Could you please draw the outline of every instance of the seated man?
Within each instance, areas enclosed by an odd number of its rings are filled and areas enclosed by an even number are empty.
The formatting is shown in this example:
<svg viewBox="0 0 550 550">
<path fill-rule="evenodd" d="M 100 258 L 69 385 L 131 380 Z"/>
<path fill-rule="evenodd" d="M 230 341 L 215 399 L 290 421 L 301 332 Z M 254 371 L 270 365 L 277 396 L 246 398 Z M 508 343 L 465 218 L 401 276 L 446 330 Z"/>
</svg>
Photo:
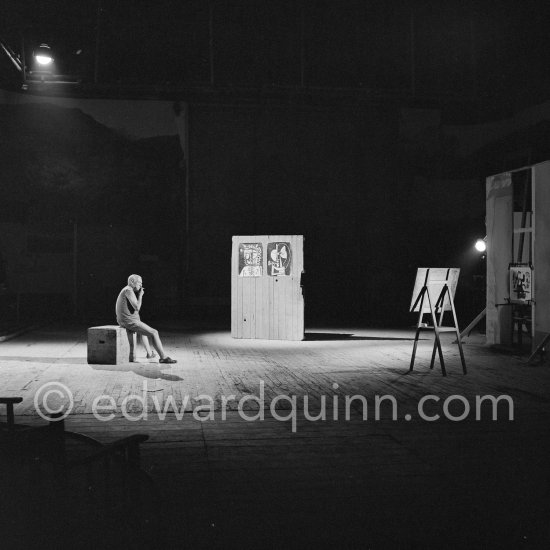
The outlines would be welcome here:
<svg viewBox="0 0 550 550">
<path fill-rule="evenodd" d="M 130 345 L 130 362 L 135 361 L 134 337 L 134 333 L 139 334 L 147 351 L 147 358 L 154 357 L 154 353 L 151 349 L 149 343 L 148 338 L 152 338 L 153 346 L 160 356 L 159 363 L 176 363 L 177 361 L 166 356 L 157 330 L 140 321 L 139 310 L 141 309 L 144 290 L 141 276 L 133 274 L 128 277 L 128 285 L 121 290 L 116 301 L 116 315 L 118 324 L 122 327 L 126 329 Z M 137 298 L 134 291 L 138 292 Z"/>
</svg>

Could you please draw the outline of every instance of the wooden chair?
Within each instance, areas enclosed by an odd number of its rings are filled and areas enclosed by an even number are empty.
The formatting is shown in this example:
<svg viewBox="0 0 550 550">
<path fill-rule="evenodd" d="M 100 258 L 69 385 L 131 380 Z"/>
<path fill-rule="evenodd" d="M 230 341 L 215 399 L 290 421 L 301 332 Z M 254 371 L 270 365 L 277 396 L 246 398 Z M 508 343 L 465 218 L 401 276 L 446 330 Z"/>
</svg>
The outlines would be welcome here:
<svg viewBox="0 0 550 550">
<path fill-rule="evenodd" d="M 14 417 L 14 405 L 22 402 L 24 398 L 20 397 L 0 397 L 0 404 L 6 405 L 6 414 L 7 420 L 4 427 L 6 431 L 11 432 L 16 429 Z M 0 422 L 0 428 L 2 425 Z"/>
<path fill-rule="evenodd" d="M 14 405 L 22 401 L 20 397 L 0 397 L 0 404 L 6 405 L 6 423 L 0 423 L 0 518 L 7 519 L 6 547 L 35 547 L 37 540 L 55 539 L 57 547 L 83 546 L 106 547 L 154 547 L 162 539 L 159 518 L 159 498 L 152 480 L 140 467 L 140 445 L 149 438 L 145 434 L 132 435 L 108 444 L 104 444 L 86 435 L 65 430 L 64 420 L 54 418 L 47 424 L 38 427 L 15 424 Z"/>
</svg>

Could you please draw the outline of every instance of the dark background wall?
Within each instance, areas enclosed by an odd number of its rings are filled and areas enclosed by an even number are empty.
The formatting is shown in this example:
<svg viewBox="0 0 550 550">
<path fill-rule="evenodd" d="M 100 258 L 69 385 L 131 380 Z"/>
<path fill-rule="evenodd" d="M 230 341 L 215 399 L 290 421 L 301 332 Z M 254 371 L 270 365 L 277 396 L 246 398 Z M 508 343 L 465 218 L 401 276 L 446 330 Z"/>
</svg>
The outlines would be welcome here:
<svg viewBox="0 0 550 550">
<path fill-rule="evenodd" d="M 3 169 L 0 180 L 3 197 L 0 222 L 18 223 L 26 239 L 14 239 L 5 231 L 1 242 L 10 289 L 29 294 L 48 293 L 64 296 L 65 310 L 71 312 L 75 278 L 80 318 L 112 321 L 112 302 L 128 274 L 136 271 L 145 277 L 150 307 L 148 318 L 208 314 L 229 320 L 231 236 L 242 234 L 302 234 L 305 238 L 305 272 L 306 323 L 339 322 L 408 323 L 411 319 L 407 311 L 417 266 L 456 266 L 464 269 L 458 301 L 465 318 L 471 318 L 483 306 L 473 303 L 472 275 L 478 267 L 478 258 L 467 256 L 475 237 L 483 236 L 484 184 L 448 147 L 445 141 L 405 138 L 402 110 L 393 102 L 327 102 L 307 103 L 258 100 L 253 102 L 190 103 L 189 108 L 189 233 L 186 237 L 185 160 L 178 135 L 133 139 L 98 122 L 81 111 L 48 104 L 3 105 L 0 111 L 3 127 L 0 150 Z M 72 272 L 52 277 L 54 285 L 42 289 L 40 269 L 29 278 L 23 267 L 51 264 L 65 265 Z M 46 244 L 62 240 L 66 245 L 63 250 L 48 250 Z M 32 239 L 43 234 L 43 251 Z M 76 275 L 71 260 L 77 249 Z"/>
<path fill-rule="evenodd" d="M 114 298 L 131 272 L 149 274 L 153 290 L 155 286 L 166 290 L 156 301 L 165 303 L 164 294 L 174 293 L 181 250 L 181 218 L 183 194 L 181 165 L 183 156 L 178 136 L 170 135 L 133 139 L 102 124 L 78 108 L 69 108 L 40 102 L 37 97 L 36 103 L 0 105 L 0 158 L 3 169 L 0 174 L 0 226 L 0 244 L 8 293 L 23 294 L 24 313 L 31 316 L 39 310 L 33 306 L 43 294 L 59 296 L 51 311 L 56 314 L 72 314 L 75 289 L 78 299 L 78 314 L 81 318 L 112 320 Z M 144 106 L 144 119 L 149 114 Z"/>
<path fill-rule="evenodd" d="M 67 86 L 26 82 L 28 102 L 50 93 L 69 102 L 64 107 L 10 105 L 0 111 L 0 192 L 0 222 L 21 224 L 21 231 L 32 240 L 37 231 L 67 236 L 70 245 L 75 222 L 78 226 L 77 286 L 87 287 L 93 279 L 106 298 L 80 304 L 81 315 L 110 316 L 113 279 L 135 270 L 146 275 L 149 301 L 158 305 L 157 316 L 209 313 L 229 317 L 230 236 L 245 233 L 297 233 L 305 235 L 305 288 L 307 321 L 339 320 L 407 323 L 409 295 L 417 266 L 453 265 L 462 268 L 457 303 L 462 320 L 473 317 L 482 306 L 478 284 L 483 265 L 471 252 L 473 239 L 484 235 L 484 177 L 548 158 L 548 108 L 517 115 L 520 110 L 546 101 L 550 94 L 548 3 L 409 0 L 301 0 L 259 1 L 255 0 L 51 1 L 0 2 L 0 39 L 33 70 L 32 49 L 41 42 L 50 43 L 55 59 L 50 76 L 75 83 Z M 13 280 L 13 265 L 39 265 L 47 261 L 28 241 L 23 251 L 7 233 L 0 237 L 2 273 Z M 175 128 L 162 130 L 172 116 L 173 101 L 190 104 L 189 158 L 185 160 Z M 22 76 L 8 55 L 0 55 L 0 88 L 21 91 Z M 124 243 L 125 255 L 110 245 Z M 157 112 L 149 107 L 163 99 Z"/>
<path fill-rule="evenodd" d="M 442 179 L 433 165 L 425 178 L 414 162 L 420 154 L 411 155 L 400 135 L 400 109 L 390 104 L 352 107 L 277 105 L 253 106 L 192 106 L 190 143 L 191 223 L 191 255 L 190 296 L 215 296 L 227 303 L 230 293 L 230 256 L 231 236 L 241 234 L 303 234 L 305 238 L 305 292 L 307 321 L 327 320 L 405 322 L 415 271 L 418 266 L 455 265 L 458 261 L 468 271 L 474 269 L 477 258 L 463 258 L 462 254 L 471 248 L 476 232 L 483 236 L 484 194 L 478 179 Z"/>
</svg>

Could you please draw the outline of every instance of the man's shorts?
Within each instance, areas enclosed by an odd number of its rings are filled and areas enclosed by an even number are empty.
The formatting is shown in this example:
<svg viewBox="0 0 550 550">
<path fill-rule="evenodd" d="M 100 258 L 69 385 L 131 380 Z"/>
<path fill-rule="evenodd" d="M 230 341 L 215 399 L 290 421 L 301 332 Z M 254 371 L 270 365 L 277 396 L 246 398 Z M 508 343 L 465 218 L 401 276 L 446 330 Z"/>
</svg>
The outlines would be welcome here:
<svg viewBox="0 0 550 550">
<path fill-rule="evenodd" d="M 128 321 L 123 324 L 119 325 L 129 331 L 134 332 L 140 335 L 151 337 L 155 334 L 155 329 L 144 323 L 140 319 L 135 321 Z"/>
</svg>

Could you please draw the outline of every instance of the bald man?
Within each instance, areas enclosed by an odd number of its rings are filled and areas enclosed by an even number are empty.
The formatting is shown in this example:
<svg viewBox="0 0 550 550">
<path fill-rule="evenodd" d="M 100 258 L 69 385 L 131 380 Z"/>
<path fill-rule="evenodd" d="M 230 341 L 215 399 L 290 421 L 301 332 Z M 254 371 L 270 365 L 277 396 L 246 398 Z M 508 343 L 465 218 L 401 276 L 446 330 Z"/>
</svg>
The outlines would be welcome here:
<svg viewBox="0 0 550 550">
<path fill-rule="evenodd" d="M 130 362 L 135 362 L 135 353 L 134 334 L 139 334 L 146 349 L 148 358 L 154 358 L 154 353 L 149 344 L 149 338 L 152 338 L 152 343 L 160 358 L 158 363 L 169 364 L 177 363 L 177 361 L 168 357 L 165 353 L 157 330 L 142 322 L 139 315 L 142 304 L 144 290 L 141 276 L 133 274 L 128 277 L 128 284 L 120 292 L 117 298 L 116 305 L 116 316 L 118 324 L 122 327 L 126 329 L 130 345 Z"/>
</svg>

